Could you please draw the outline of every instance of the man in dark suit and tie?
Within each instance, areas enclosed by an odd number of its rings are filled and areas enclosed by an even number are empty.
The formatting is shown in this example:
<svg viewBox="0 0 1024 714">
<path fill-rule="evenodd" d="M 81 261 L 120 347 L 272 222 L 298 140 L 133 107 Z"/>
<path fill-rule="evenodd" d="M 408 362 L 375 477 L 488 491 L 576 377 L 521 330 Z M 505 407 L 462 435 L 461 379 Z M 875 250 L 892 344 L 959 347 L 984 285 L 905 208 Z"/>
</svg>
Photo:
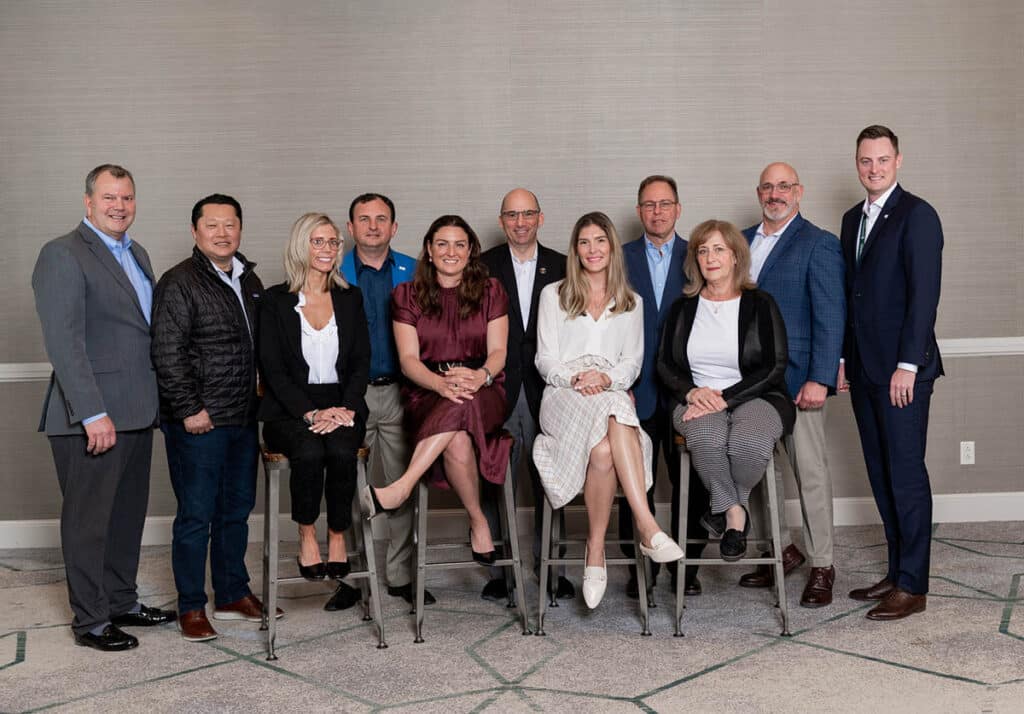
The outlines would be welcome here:
<svg viewBox="0 0 1024 714">
<path fill-rule="evenodd" d="M 888 568 L 885 577 L 876 584 L 849 592 L 852 599 L 879 603 L 865 615 L 871 620 L 896 620 L 925 610 L 928 587 L 932 515 L 931 493 L 925 458 L 929 406 L 935 380 L 944 373 L 934 331 L 940 293 L 943 234 L 939 218 L 932 206 L 898 186 L 897 172 L 902 162 L 897 136 L 887 127 L 875 125 L 865 128 L 857 138 L 856 163 L 860 181 L 867 192 L 867 198 L 843 215 L 841 238 L 846 266 L 847 320 L 844 350 L 845 368 L 870 483 L 884 526 L 888 548 Z"/>
<path fill-rule="evenodd" d="M 762 222 L 743 231 L 751 246 L 751 275 L 759 287 L 774 296 L 785 322 L 788 345 L 787 388 L 798 410 L 792 435 L 785 440 L 787 457 L 775 461 L 794 476 L 800 498 L 805 546 L 811 559 L 811 570 L 800 601 L 804 607 L 821 607 L 831 603 L 835 572 L 833 564 L 833 496 L 825 444 L 825 401 L 835 390 L 845 322 L 844 264 L 837 237 L 806 220 L 799 212 L 804 189 L 794 168 L 784 162 L 770 163 L 760 175 L 756 191 L 762 210 Z M 784 508 L 780 508 L 780 526 L 783 536 L 783 563 L 786 574 L 803 563 L 806 558 L 791 541 L 784 517 Z M 775 582 L 769 566 L 760 566 L 753 572 L 740 577 L 740 586 L 765 588 Z M 777 479 L 780 504 L 784 503 L 782 479 Z"/>
<path fill-rule="evenodd" d="M 675 452 L 671 408 L 661 396 L 656 370 L 656 359 L 665 318 L 674 302 L 682 295 L 685 279 L 682 269 L 688 244 L 674 230 L 681 212 L 676 181 L 669 176 L 653 175 L 644 179 L 639 186 L 636 211 L 645 231 L 641 237 L 624 245 L 623 251 L 628 277 L 633 289 L 643 300 L 644 324 L 644 357 L 640 375 L 632 389 L 641 426 L 652 440 L 654 460 L 653 470 L 656 479 L 658 452 L 663 452 L 673 490 L 671 511 L 672 535 L 677 534 L 679 518 L 676 495 L 679 481 L 679 461 Z M 690 473 L 687 538 L 704 538 L 708 536 L 698 522 L 711 505 L 707 491 L 695 473 Z M 619 505 L 619 532 L 621 540 L 631 540 L 633 531 L 632 512 L 624 501 Z M 696 566 L 688 566 L 684 585 L 688 596 L 700 595 L 701 590 Z M 631 577 L 627 585 L 627 596 L 638 597 L 636 576 L 631 567 Z M 703 546 L 687 546 L 687 557 L 699 557 Z M 624 544 L 621 551 L 629 558 L 633 555 L 633 545 Z M 648 503 L 654 513 L 654 487 L 648 493 Z M 673 588 L 675 584 L 675 564 L 669 564 Z M 657 575 L 657 563 L 652 574 Z"/>
<path fill-rule="evenodd" d="M 515 439 L 511 467 L 513 476 L 517 475 L 520 461 L 526 455 L 534 498 L 534 528 L 533 551 L 535 563 L 539 563 L 544 492 L 532 458 L 533 443 L 538 430 L 539 413 L 544 384 L 535 366 L 537 331 L 537 309 L 541 290 L 547 285 L 565 278 L 566 255 L 539 244 L 537 234 L 545 219 L 534 193 L 518 187 L 504 196 L 499 215 L 499 223 L 507 239 L 506 244 L 496 246 L 483 253 L 482 258 L 492 276 L 499 280 L 509 295 L 509 331 L 504 383 L 508 402 L 506 428 Z M 506 598 L 507 588 L 501 568 L 492 568 L 491 579 L 485 587 L 481 597 L 497 600 Z M 490 498 L 483 504 L 494 538 L 499 538 L 500 523 L 495 498 Z M 556 595 L 561 598 L 575 598 L 575 587 L 561 574 L 557 580 Z"/>
<path fill-rule="evenodd" d="M 148 253 L 126 234 L 135 217 L 135 187 L 132 175 L 122 167 L 106 163 L 90 171 L 85 181 L 85 219 L 71 232 L 44 245 L 31 278 L 46 350 L 53 367 L 40 427 L 49 438 L 62 495 L 61 538 L 76 643 L 109 652 L 137 647 L 139 641 L 119 627 L 157 625 L 174 620 L 175 613 L 148 607 L 138 602 L 136 579 L 142 534 L 148 501 L 152 440 L 158 412 L 157 382 L 150 361 L 150 318 L 154 277 Z"/>
</svg>

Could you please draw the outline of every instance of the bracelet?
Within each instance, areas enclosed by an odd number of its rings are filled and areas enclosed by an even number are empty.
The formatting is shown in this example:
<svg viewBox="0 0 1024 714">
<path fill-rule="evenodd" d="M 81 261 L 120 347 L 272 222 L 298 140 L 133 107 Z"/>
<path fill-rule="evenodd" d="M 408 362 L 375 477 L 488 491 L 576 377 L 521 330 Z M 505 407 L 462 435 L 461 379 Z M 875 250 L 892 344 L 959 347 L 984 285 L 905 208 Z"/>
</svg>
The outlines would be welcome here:
<svg viewBox="0 0 1024 714">
<path fill-rule="evenodd" d="M 312 426 L 314 422 L 319 411 L 318 409 L 314 409 L 309 417 L 304 416 L 303 419 L 308 425 Z"/>
</svg>

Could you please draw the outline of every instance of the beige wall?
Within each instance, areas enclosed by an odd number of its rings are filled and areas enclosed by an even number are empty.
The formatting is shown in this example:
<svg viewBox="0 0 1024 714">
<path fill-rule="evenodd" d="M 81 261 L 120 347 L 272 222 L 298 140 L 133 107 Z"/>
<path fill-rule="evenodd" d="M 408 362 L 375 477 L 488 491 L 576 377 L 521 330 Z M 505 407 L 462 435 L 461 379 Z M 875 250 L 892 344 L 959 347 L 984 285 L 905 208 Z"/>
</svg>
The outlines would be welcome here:
<svg viewBox="0 0 1024 714">
<path fill-rule="evenodd" d="M 882 2 L 594 2 L 77 2 L 0 2 L 0 222 L 5 259 L 0 267 L 0 363 L 45 362 L 28 279 L 41 243 L 70 229 L 81 217 L 82 177 L 96 163 L 122 162 L 137 175 L 139 208 L 132 236 L 147 246 L 160 273 L 189 252 L 188 212 L 196 199 L 215 190 L 237 195 L 245 209 L 244 249 L 268 284 L 281 279 L 280 250 L 292 220 L 307 210 L 325 210 L 341 220 L 354 194 L 382 190 L 398 203 L 398 248 L 415 253 L 428 221 L 444 212 L 462 212 L 490 245 L 500 240 L 495 217 L 501 195 L 516 184 L 534 188 L 546 212 L 542 241 L 564 249 L 572 222 L 585 210 L 605 209 L 630 238 L 640 231 L 633 210 L 637 182 L 648 173 L 670 173 L 679 180 L 683 211 L 680 232 L 713 215 L 747 225 L 758 219 L 753 187 L 761 166 L 777 158 L 795 163 L 807 188 L 803 208 L 807 218 L 836 232 L 841 213 L 862 197 L 852 162 L 854 137 L 867 123 L 887 123 L 902 137 L 904 185 L 934 203 L 946 230 L 943 296 L 937 325 L 940 339 L 1024 336 L 1024 294 L 1016 273 L 1024 261 L 1021 151 L 1023 10 L 1018 0 Z M 1022 490 L 1024 357 L 949 359 L 932 408 L 929 461 L 936 493 Z M 45 439 L 33 432 L 44 384 L 0 384 L 0 448 L 8 457 L 0 474 L 0 519 L 53 518 L 59 513 L 59 497 Z M 848 399 L 832 401 L 829 428 L 837 496 L 868 495 Z M 155 451 L 151 515 L 174 512 L 162 450 Z M 960 468 L 957 458 L 960 439 L 977 441 L 977 466 Z"/>
</svg>

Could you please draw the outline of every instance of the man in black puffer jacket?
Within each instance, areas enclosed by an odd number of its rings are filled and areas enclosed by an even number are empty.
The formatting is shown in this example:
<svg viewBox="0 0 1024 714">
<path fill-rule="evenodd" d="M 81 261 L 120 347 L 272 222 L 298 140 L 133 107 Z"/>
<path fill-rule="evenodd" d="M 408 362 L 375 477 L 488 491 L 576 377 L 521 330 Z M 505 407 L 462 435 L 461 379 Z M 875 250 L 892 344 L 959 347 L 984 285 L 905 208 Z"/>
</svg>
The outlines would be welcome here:
<svg viewBox="0 0 1024 714">
<path fill-rule="evenodd" d="M 261 620 L 261 605 L 248 587 L 249 577 L 244 561 L 248 537 L 247 519 L 255 503 L 258 453 L 255 335 L 258 305 L 264 288 L 251 263 L 239 251 L 243 215 L 239 203 L 230 196 L 215 194 L 198 201 L 192 211 L 192 233 L 196 243 L 192 256 L 164 273 L 153 294 L 152 353 L 160 393 L 161 417 L 171 481 L 179 505 L 173 527 L 172 562 L 179 603 L 179 628 L 186 641 L 210 640 L 217 636 L 206 616 L 205 571 L 208 546 L 215 599 L 214 619 Z"/>
</svg>

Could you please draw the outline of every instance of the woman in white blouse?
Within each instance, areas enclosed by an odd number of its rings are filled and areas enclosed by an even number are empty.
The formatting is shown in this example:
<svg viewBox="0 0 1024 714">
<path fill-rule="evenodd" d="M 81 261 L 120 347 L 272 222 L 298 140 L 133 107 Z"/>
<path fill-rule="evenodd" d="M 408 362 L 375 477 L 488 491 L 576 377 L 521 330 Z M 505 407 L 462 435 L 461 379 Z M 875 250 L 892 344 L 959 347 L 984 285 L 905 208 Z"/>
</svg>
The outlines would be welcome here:
<svg viewBox="0 0 1024 714">
<path fill-rule="evenodd" d="M 299 218 L 292 229 L 284 260 L 288 280 L 267 290 L 260 313 L 258 339 L 264 394 L 259 416 L 264 423 L 263 436 L 268 448 L 289 458 L 292 517 L 299 527 L 298 565 L 304 578 L 316 580 L 328 577 L 339 580 L 349 573 L 344 532 L 351 524 L 351 505 L 355 490 L 357 452 L 364 438 L 367 409 L 364 399 L 368 379 L 370 355 L 368 329 L 360 291 L 349 286 L 337 270 L 343 252 L 338 226 L 323 213 L 308 213 Z M 315 525 L 325 495 L 328 530 L 326 565 L 322 560 Z"/>
<path fill-rule="evenodd" d="M 544 490 L 554 508 L 561 508 L 583 490 L 589 521 L 582 592 L 588 607 L 595 608 L 603 597 L 607 579 L 604 554 L 604 542 L 616 489 L 620 487 L 633 512 L 642 552 L 656 562 L 671 562 L 683 557 L 679 546 L 659 528 L 646 502 L 646 492 L 652 485 L 650 439 L 641 428 L 628 390 L 639 374 L 643 355 L 642 300 L 627 286 L 620 242 L 610 218 L 596 211 L 579 218 L 572 232 L 565 280 L 546 286 L 540 295 L 536 365 L 546 384 L 540 411 L 540 430 L 534 446 L 534 458 Z"/>
</svg>

